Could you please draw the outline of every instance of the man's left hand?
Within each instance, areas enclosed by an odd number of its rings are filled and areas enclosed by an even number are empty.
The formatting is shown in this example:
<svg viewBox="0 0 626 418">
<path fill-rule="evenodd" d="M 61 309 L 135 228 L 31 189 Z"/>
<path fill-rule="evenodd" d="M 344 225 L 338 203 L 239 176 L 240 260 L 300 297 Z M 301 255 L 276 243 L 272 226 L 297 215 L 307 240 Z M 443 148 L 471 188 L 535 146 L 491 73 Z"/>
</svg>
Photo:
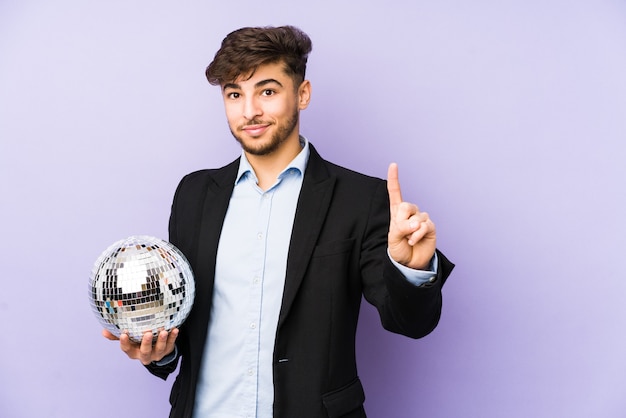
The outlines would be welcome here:
<svg viewBox="0 0 626 418">
<path fill-rule="evenodd" d="M 421 212 L 417 205 L 403 201 L 399 181 L 397 164 L 391 163 L 388 170 L 387 185 L 390 204 L 390 226 L 388 236 L 388 245 L 390 256 L 399 263 L 413 269 L 422 270 L 427 270 L 436 248 L 436 229 L 427 212 Z"/>
</svg>

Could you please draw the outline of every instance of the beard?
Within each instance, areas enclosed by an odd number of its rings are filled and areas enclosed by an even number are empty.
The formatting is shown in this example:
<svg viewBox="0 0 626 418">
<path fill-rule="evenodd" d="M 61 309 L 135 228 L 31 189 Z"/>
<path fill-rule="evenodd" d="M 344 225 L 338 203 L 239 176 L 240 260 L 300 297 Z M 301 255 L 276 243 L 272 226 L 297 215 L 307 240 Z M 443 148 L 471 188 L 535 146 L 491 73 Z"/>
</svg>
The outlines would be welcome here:
<svg viewBox="0 0 626 418">
<path fill-rule="evenodd" d="M 252 144 L 245 142 L 242 137 L 235 132 L 232 128 L 230 128 L 231 132 L 234 137 L 240 144 L 245 152 L 252 155 L 261 156 L 269 155 L 279 149 L 282 144 L 287 140 L 294 131 L 298 123 L 299 117 L 297 109 L 288 120 L 283 125 L 276 125 L 276 130 L 269 140 L 264 142 Z M 254 120 L 249 123 L 251 125 L 264 123 L 262 122 L 264 121 Z"/>
</svg>

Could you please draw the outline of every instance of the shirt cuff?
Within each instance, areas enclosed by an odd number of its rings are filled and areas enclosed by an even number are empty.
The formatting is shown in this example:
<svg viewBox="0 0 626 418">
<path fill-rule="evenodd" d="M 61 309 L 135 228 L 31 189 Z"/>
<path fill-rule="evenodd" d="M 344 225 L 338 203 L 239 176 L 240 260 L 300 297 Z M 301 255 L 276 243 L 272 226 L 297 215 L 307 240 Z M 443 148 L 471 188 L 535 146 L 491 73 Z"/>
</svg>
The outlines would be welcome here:
<svg viewBox="0 0 626 418">
<path fill-rule="evenodd" d="M 176 359 L 178 353 L 177 352 L 177 348 L 175 344 L 173 351 L 169 354 L 164 357 L 160 360 L 155 362 L 152 362 L 157 366 L 165 366 L 167 365 Z"/>
<path fill-rule="evenodd" d="M 405 276 L 406 280 L 416 286 L 421 286 L 435 281 L 437 277 L 438 257 L 436 251 L 430 263 L 429 270 L 416 270 L 405 266 L 395 261 L 390 255 L 388 249 L 387 251 L 388 257 L 394 266 Z"/>
</svg>

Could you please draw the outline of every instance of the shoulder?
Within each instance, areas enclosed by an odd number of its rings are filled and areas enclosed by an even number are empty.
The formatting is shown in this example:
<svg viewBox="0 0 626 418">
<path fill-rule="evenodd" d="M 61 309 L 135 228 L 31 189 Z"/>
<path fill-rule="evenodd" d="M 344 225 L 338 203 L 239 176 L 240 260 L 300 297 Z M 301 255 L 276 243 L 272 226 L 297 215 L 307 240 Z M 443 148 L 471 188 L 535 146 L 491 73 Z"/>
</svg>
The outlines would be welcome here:
<svg viewBox="0 0 626 418">
<path fill-rule="evenodd" d="M 233 180 L 236 175 L 239 164 L 239 159 L 237 159 L 232 162 L 220 168 L 206 169 L 198 170 L 190 173 L 184 176 L 179 183 L 177 191 L 190 189 L 194 190 L 201 189 L 205 189 L 214 185 L 218 186 L 218 187 L 232 179 Z"/>
<path fill-rule="evenodd" d="M 336 178 L 338 184 L 344 184 L 353 187 L 371 187 L 376 188 L 386 184 L 385 180 L 356 171 L 334 163 L 325 159 L 320 156 L 311 144 L 311 154 L 309 162 L 311 169 L 311 175 L 323 177 L 327 175 L 328 176 Z"/>
<path fill-rule="evenodd" d="M 335 186 L 337 190 L 356 200 L 368 199 L 381 193 L 386 195 L 386 181 L 382 179 L 353 170 L 331 162 L 324 160 L 324 164 L 330 176 L 335 179 Z"/>
<path fill-rule="evenodd" d="M 360 183 L 372 185 L 379 185 L 385 181 L 379 178 L 356 171 L 336 164 L 328 161 L 325 161 L 329 171 L 339 179 L 344 181 Z"/>
<path fill-rule="evenodd" d="M 348 206 L 353 207 L 357 206 L 362 210 L 366 212 L 371 208 L 376 207 L 388 207 L 388 198 L 386 181 L 382 179 L 353 170 L 329 161 L 320 158 L 315 164 L 317 167 L 316 174 L 312 173 L 312 179 L 310 184 L 314 187 L 318 183 L 320 186 L 328 181 L 333 185 L 332 200 L 334 205 L 341 207 Z"/>
</svg>

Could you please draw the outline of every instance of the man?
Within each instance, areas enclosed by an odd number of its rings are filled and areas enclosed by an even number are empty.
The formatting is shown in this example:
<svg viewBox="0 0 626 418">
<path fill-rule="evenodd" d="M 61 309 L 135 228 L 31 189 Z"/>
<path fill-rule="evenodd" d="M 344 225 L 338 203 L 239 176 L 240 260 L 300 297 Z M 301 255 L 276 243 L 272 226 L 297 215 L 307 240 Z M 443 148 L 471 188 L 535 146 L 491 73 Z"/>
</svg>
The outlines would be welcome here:
<svg viewBox="0 0 626 418">
<path fill-rule="evenodd" d="M 416 339 L 430 333 L 438 323 L 441 309 L 441 287 L 454 266 L 436 248 L 436 229 L 428 214 L 402 200 L 396 164 L 389 165 L 388 182 L 359 174 L 325 161 L 299 132 L 299 112 L 307 108 L 311 97 L 311 83 L 305 79 L 306 62 L 312 43 L 306 34 L 290 26 L 274 28 L 243 28 L 228 35 L 206 72 L 210 84 L 220 85 L 230 130 L 243 149 L 241 157 L 223 168 L 192 173 L 180 182 L 174 198 L 169 226 L 170 240 L 188 257 L 196 277 L 196 299 L 189 317 L 180 330 L 162 331 L 153 346 L 151 333 L 146 333 L 140 345 L 132 343 L 125 334 L 120 337 L 121 348 L 130 358 L 138 359 L 154 374 L 164 379 L 182 362 L 170 397 L 172 417 L 252 417 L 265 418 L 364 417 L 364 395 L 355 364 L 355 334 L 362 295 L 378 309 L 384 328 Z M 105 338 L 116 339 L 105 331 Z"/>
</svg>

